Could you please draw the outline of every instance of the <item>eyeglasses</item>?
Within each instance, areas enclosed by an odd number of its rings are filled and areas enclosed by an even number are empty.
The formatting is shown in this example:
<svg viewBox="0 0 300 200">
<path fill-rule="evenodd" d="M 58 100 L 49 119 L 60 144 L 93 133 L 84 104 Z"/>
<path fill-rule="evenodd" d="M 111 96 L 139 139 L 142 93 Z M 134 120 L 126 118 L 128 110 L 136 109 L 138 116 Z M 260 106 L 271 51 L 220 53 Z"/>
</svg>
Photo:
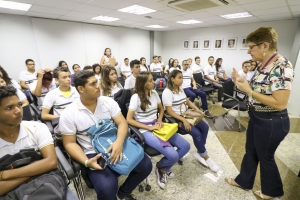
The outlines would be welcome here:
<svg viewBox="0 0 300 200">
<path fill-rule="evenodd" d="M 29 66 L 35 66 L 35 64 L 26 64 Z"/>
<path fill-rule="evenodd" d="M 259 44 L 249 45 L 249 50 L 251 50 L 256 46 L 258 46 L 264 43 L 257 43 Z"/>
<path fill-rule="evenodd" d="M 188 66 L 190 64 L 184 64 L 184 66 Z"/>
</svg>

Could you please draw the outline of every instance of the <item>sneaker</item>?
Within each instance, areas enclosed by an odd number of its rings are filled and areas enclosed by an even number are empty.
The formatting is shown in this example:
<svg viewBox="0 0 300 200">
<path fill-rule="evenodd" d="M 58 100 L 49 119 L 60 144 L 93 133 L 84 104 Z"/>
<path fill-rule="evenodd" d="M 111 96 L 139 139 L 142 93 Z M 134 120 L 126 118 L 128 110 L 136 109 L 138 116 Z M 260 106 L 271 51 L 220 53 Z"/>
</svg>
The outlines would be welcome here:
<svg viewBox="0 0 300 200">
<path fill-rule="evenodd" d="M 168 171 L 167 173 L 167 177 L 172 179 L 173 177 L 174 179 L 175 175 L 172 171 Z"/>
<path fill-rule="evenodd" d="M 206 162 L 208 166 L 212 171 L 217 172 L 219 171 L 219 167 L 215 164 L 211 158 L 208 158 L 206 161 Z"/>
<path fill-rule="evenodd" d="M 204 158 L 202 156 L 201 157 L 199 153 L 195 153 L 193 154 L 195 158 L 197 158 L 202 165 L 206 167 L 208 167 L 208 166 Z"/>
<path fill-rule="evenodd" d="M 121 197 L 118 193 L 117 195 L 118 199 L 121 200 L 136 200 L 136 198 L 134 198 L 132 194 L 128 195 L 124 197 Z"/>
<path fill-rule="evenodd" d="M 160 169 L 156 168 L 156 172 L 158 185 L 159 185 L 161 189 L 164 189 L 166 187 L 167 179 L 167 173 L 164 173 L 158 170 Z"/>
<path fill-rule="evenodd" d="M 212 116 L 211 114 L 208 110 L 204 112 L 205 116 L 205 117 L 212 118 L 213 118 L 213 114 Z"/>
</svg>

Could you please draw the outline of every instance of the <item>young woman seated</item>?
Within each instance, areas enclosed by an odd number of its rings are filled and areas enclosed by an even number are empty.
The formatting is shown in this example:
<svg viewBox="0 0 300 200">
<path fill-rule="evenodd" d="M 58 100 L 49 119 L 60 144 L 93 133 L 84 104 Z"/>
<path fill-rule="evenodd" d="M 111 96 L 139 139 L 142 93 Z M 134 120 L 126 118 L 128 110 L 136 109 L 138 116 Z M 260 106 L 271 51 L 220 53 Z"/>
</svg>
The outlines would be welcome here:
<svg viewBox="0 0 300 200">
<path fill-rule="evenodd" d="M 101 96 L 105 96 L 112 97 L 113 99 L 115 92 L 116 94 L 119 90 L 123 89 L 122 85 L 118 82 L 117 73 L 116 69 L 114 67 L 110 66 L 105 66 L 107 67 L 103 67 L 101 71 L 101 75 L 102 77 L 100 83 L 101 92 Z"/>
</svg>

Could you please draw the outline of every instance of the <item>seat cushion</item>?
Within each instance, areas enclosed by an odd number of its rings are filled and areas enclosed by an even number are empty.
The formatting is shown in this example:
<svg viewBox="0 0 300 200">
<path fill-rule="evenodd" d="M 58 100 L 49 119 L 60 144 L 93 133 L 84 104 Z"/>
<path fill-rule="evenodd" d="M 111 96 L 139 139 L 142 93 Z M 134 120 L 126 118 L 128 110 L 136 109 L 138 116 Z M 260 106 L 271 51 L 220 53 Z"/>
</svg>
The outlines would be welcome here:
<svg viewBox="0 0 300 200">
<path fill-rule="evenodd" d="M 162 154 L 160 152 L 150 146 L 146 144 L 144 144 L 144 152 L 151 157 L 152 157 Z"/>
<path fill-rule="evenodd" d="M 228 109 L 230 109 L 238 104 L 239 104 L 240 110 L 241 111 L 247 111 L 248 109 L 247 104 L 244 102 L 238 102 L 235 100 L 228 100 L 224 102 L 223 101 L 222 107 Z M 236 107 L 233 109 L 237 110 L 238 108 Z"/>
</svg>

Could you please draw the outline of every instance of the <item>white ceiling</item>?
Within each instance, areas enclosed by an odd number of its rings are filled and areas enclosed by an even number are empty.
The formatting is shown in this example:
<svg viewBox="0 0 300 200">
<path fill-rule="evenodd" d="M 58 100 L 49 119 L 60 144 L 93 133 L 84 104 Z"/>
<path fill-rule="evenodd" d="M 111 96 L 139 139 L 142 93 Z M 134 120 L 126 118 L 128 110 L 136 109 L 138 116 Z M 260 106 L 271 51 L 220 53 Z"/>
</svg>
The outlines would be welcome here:
<svg viewBox="0 0 300 200">
<path fill-rule="evenodd" d="M 192 12 L 184 12 L 165 6 L 157 1 L 160 0 L 14 0 L 12 1 L 32 4 L 32 6 L 28 12 L 0 8 L 0 13 L 4 13 L 44 18 L 63 20 L 100 24 L 115 26 L 120 26 L 150 30 L 168 31 L 173 30 L 190 29 L 192 28 L 218 26 L 245 23 L 268 21 L 276 20 L 291 19 L 300 17 L 300 0 L 234 0 L 238 4 L 218 7 Z M 157 12 L 143 15 L 138 15 L 119 12 L 119 9 L 130 6 L 135 4 L 157 10 Z M 219 15 L 237 13 L 239 12 L 248 12 L 253 15 L 253 17 L 228 20 L 220 17 Z M 101 15 L 119 18 L 120 20 L 113 22 L 104 22 L 92 20 L 90 19 Z M 190 19 L 200 20 L 205 23 L 200 24 L 186 25 L 176 23 L 176 21 L 188 20 Z M 144 27 L 147 26 L 156 24 L 166 26 L 169 28 L 161 29 L 155 29 Z M 151 16 L 151 19 L 145 18 L 145 16 Z"/>
</svg>

